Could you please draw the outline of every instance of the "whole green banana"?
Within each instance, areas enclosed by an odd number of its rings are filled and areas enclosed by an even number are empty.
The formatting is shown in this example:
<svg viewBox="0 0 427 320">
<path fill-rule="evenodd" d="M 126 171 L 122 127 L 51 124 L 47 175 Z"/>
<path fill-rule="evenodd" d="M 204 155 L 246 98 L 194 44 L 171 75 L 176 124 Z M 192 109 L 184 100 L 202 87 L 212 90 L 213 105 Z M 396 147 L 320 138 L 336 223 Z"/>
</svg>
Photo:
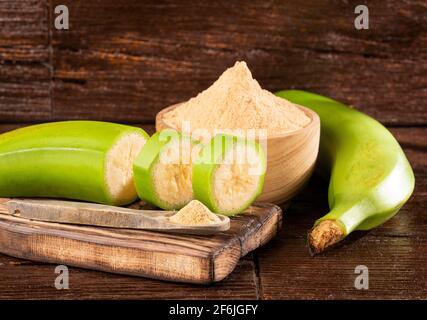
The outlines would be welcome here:
<svg viewBox="0 0 427 320">
<path fill-rule="evenodd" d="M 383 223 L 395 215 L 408 199 L 412 193 L 415 181 L 412 169 L 404 153 L 399 144 L 390 132 L 380 123 L 369 116 L 336 101 L 313 93 L 295 90 L 277 92 L 277 95 L 294 103 L 310 108 L 318 114 L 321 120 L 321 134 L 319 156 L 319 167 L 321 172 L 330 174 L 328 197 L 330 212 L 316 221 L 313 228 L 309 233 L 308 238 L 311 253 L 315 254 L 336 243 L 355 230 L 369 230 Z"/>
<path fill-rule="evenodd" d="M 30 126 L 22 128 L 0 135 L 0 197 L 51 197 L 83 200 L 114 205 L 122 205 L 130 203 L 137 198 L 133 178 L 132 165 L 135 158 L 148 138 L 147 134 L 140 128 L 105 122 L 89 121 L 63 121 Z"/>
</svg>

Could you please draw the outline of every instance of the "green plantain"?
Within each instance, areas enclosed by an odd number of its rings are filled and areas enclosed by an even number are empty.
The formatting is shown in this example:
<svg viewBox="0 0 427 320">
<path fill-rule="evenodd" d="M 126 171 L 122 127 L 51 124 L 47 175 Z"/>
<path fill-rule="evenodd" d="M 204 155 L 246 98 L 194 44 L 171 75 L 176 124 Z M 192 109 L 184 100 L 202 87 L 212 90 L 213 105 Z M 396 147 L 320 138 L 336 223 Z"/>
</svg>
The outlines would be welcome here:
<svg viewBox="0 0 427 320">
<path fill-rule="evenodd" d="M 142 129 L 134 127 L 112 123 L 92 121 L 63 121 L 34 125 L 14 130 L 0 135 L 0 197 L 52 197 L 82 200 L 114 205 L 123 205 L 133 202 L 137 197 L 133 179 L 132 165 L 135 158 L 149 137 Z"/>
<path fill-rule="evenodd" d="M 409 198 L 413 191 L 415 181 L 412 169 L 400 145 L 389 131 L 377 121 L 367 115 L 334 100 L 312 93 L 295 90 L 277 92 L 277 95 L 294 103 L 310 108 L 318 114 L 321 120 L 321 135 L 318 165 L 321 173 L 330 174 L 328 197 L 330 212 L 316 221 L 308 236 L 308 240 L 311 253 L 315 254 L 338 242 L 355 230 L 369 230 L 383 223 L 395 215 Z"/>
</svg>

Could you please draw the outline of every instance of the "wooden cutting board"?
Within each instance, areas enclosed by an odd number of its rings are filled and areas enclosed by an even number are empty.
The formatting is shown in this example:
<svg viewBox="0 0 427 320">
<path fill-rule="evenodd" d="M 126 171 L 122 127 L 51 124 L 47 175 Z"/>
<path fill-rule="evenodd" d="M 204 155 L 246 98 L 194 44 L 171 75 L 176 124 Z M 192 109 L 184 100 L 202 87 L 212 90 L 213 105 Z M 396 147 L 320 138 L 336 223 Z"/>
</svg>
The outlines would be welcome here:
<svg viewBox="0 0 427 320">
<path fill-rule="evenodd" d="M 282 211 L 278 206 L 266 203 L 256 203 L 243 214 L 232 219 L 231 226 L 228 231 L 209 236 L 181 235 L 139 230 L 109 228 L 71 225 L 36 221 L 0 214 L 0 252 L 15 257 L 38 261 L 79 267 L 116 273 L 133 275 L 170 281 L 206 284 L 222 280 L 233 271 L 240 258 L 267 242 L 276 235 L 281 225 Z M 8 211 L 0 199 L 0 213 Z M 132 208 L 145 208 L 144 203 L 135 203 Z"/>
</svg>

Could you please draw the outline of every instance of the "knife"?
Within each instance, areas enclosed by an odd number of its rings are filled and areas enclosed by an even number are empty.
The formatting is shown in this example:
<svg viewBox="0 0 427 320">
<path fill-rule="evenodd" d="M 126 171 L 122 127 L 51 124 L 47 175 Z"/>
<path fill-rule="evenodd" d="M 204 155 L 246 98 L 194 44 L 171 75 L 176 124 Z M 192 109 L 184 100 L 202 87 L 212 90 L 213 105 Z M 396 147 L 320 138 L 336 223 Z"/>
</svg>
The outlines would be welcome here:
<svg viewBox="0 0 427 320">
<path fill-rule="evenodd" d="M 230 219 L 226 216 L 218 215 L 221 222 L 207 225 L 183 225 L 170 222 L 169 218 L 177 212 L 173 211 L 153 210 L 141 210 L 91 203 L 70 201 L 39 199 L 9 199 L 3 198 L 0 202 L 0 214 L 5 214 L 20 218 L 40 221 L 91 226 L 132 229 L 150 230 L 168 232 L 201 235 L 206 235 L 228 230 L 230 227 Z"/>
</svg>

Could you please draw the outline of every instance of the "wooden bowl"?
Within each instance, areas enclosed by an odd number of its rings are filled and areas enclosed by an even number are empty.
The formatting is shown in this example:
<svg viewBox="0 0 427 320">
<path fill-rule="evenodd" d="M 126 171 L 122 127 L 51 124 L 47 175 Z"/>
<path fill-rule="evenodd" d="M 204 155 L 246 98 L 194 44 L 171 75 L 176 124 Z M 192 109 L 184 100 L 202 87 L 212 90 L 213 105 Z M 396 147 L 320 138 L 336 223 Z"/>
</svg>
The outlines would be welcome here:
<svg viewBox="0 0 427 320">
<path fill-rule="evenodd" d="M 320 120 L 317 114 L 311 110 L 301 106 L 297 105 L 312 121 L 304 128 L 291 132 L 267 137 L 267 143 L 260 141 L 263 144 L 267 145 L 266 156 L 267 154 L 267 169 L 263 191 L 257 201 L 263 201 L 277 203 L 281 203 L 285 202 L 294 196 L 304 185 L 312 174 L 317 156 L 319 147 L 320 131 Z M 161 110 L 156 116 L 156 131 L 168 128 L 175 129 L 164 122 L 163 115 L 181 104 L 176 104 Z"/>
</svg>

